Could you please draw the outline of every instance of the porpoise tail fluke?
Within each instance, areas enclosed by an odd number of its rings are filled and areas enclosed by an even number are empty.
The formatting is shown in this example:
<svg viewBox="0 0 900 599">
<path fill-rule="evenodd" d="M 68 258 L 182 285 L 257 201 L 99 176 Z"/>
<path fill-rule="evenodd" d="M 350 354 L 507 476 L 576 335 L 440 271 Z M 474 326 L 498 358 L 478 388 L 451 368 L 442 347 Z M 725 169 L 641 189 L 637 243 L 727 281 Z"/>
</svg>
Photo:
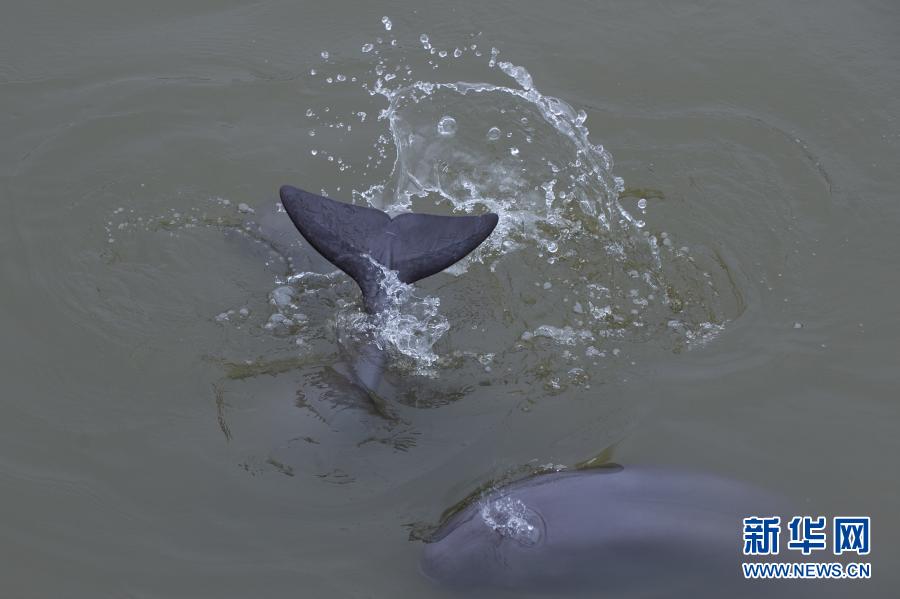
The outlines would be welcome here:
<svg viewBox="0 0 900 599">
<path fill-rule="evenodd" d="M 493 213 L 477 216 L 446 216 L 406 213 L 392 218 L 381 210 L 336 201 L 289 186 L 280 188 L 281 201 L 294 224 L 302 235 L 320 254 L 354 279 L 361 289 L 366 312 L 375 313 L 384 308 L 387 298 L 380 284 L 384 276 L 378 264 L 397 272 L 399 281 L 409 284 L 442 271 L 460 260 L 481 244 L 493 232 L 499 217 Z"/>
</svg>

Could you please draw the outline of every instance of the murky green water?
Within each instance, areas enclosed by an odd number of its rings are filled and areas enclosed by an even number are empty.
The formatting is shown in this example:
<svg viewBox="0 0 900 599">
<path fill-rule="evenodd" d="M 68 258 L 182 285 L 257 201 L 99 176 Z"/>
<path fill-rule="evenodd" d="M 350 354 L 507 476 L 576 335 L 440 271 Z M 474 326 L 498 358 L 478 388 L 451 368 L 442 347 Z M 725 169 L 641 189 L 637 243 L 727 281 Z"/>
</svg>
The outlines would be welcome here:
<svg viewBox="0 0 900 599">
<path fill-rule="evenodd" d="M 717 3 L 432 3 L 255 3 L 134 4 L 91 2 L 9 6 L 0 28 L 0 273 L 2 416 L 0 420 L 0 584 L 6 597 L 441 597 L 416 568 L 421 545 L 408 539 L 480 485 L 530 467 L 574 464 L 601 454 L 622 463 L 682 466 L 735 477 L 787 496 L 812 514 L 873 516 L 873 580 L 835 589 L 880 598 L 896 588 L 900 436 L 897 242 L 900 141 L 900 9 L 891 2 Z M 422 282 L 395 321 L 367 329 L 353 284 L 295 239 L 274 207 L 277 187 L 284 182 L 387 209 L 450 213 L 499 211 L 502 222 L 488 244 L 462 266 Z M 346 364 L 365 335 L 380 335 L 394 357 L 386 405 L 374 406 L 348 382 Z"/>
</svg>

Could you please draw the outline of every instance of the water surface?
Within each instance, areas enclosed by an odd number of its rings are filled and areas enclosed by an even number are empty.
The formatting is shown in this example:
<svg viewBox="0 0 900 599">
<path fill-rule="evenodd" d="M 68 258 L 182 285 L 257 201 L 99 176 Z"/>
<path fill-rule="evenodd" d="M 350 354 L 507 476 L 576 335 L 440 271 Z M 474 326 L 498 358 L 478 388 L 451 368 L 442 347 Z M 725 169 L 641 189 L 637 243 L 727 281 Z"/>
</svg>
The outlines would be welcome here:
<svg viewBox="0 0 900 599">
<path fill-rule="evenodd" d="M 330 3 L 305 7 L 290 2 L 133 5 L 93 1 L 9 7 L 0 29 L 0 192 L 2 417 L 0 423 L 1 564 L 3 587 L 17 597 L 441 596 L 416 570 L 421 545 L 408 539 L 480 485 L 540 466 L 570 466 L 599 455 L 622 463 L 682 466 L 732 476 L 790 497 L 814 515 L 869 514 L 873 519 L 873 580 L 848 586 L 847 592 L 877 597 L 896 587 L 898 474 L 897 273 L 900 11 L 892 2 L 704 3 L 472 3 Z M 499 211 L 499 231 L 469 261 L 422 283 L 386 326 L 367 328 L 354 285 L 308 249 L 250 223 L 277 222 L 276 190 L 283 182 L 396 212 L 411 209 L 442 214 Z M 377 409 L 348 382 L 344 365 L 367 335 L 377 335 L 394 357 L 387 411 Z"/>
</svg>

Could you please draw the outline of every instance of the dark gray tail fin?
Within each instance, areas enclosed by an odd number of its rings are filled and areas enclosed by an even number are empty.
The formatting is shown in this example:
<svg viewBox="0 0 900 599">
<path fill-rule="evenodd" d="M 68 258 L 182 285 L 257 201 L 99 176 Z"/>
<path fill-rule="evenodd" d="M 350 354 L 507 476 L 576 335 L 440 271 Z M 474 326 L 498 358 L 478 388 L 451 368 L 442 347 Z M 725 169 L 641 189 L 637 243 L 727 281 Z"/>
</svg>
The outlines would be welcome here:
<svg viewBox="0 0 900 599">
<path fill-rule="evenodd" d="M 303 236 L 319 253 L 354 279 L 361 289 L 367 311 L 374 312 L 381 308 L 384 298 L 379 285 L 383 274 L 372 260 L 391 270 L 397 271 L 399 280 L 408 284 L 442 271 L 463 258 L 482 243 L 492 232 L 498 221 L 496 213 L 477 216 L 443 216 L 407 213 L 392 218 L 380 210 L 339 202 L 289 186 L 280 188 L 281 200 L 292 221 Z"/>
</svg>

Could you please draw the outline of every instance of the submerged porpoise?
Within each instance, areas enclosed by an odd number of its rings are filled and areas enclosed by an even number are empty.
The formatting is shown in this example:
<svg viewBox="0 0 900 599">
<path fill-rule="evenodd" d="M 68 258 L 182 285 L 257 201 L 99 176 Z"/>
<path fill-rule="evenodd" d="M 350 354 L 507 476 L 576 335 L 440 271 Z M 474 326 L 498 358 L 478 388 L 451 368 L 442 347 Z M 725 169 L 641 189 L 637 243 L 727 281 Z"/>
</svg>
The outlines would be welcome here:
<svg viewBox="0 0 900 599">
<path fill-rule="evenodd" d="M 395 271 L 400 282 L 410 284 L 442 271 L 459 261 L 480 245 L 493 232 L 499 217 L 492 213 L 476 216 L 447 216 L 407 213 L 392 217 L 381 210 L 340 202 L 287 185 L 280 188 L 281 201 L 291 220 L 302 235 L 319 254 L 353 278 L 361 290 L 364 308 L 370 315 L 382 311 L 389 301 L 383 285 L 384 273 L 382 268 Z M 361 348 L 353 370 L 360 384 L 373 394 L 378 394 L 385 360 L 384 352 L 373 343 Z"/>
<path fill-rule="evenodd" d="M 740 562 L 756 560 L 742 556 L 742 518 L 754 515 L 783 515 L 783 501 L 748 484 L 705 474 L 657 469 L 611 467 L 537 475 L 496 490 L 452 516 L 428 540 L 421 558 L 421 569 L 428 578 L 445 586 L 466 591 L 484 589 L 584 594 L 591 596 L 718 597 L 797 596 L 798 591 L 809 591 L 808 581 L 754 581 L 744 579 Z"/>
</svg>

